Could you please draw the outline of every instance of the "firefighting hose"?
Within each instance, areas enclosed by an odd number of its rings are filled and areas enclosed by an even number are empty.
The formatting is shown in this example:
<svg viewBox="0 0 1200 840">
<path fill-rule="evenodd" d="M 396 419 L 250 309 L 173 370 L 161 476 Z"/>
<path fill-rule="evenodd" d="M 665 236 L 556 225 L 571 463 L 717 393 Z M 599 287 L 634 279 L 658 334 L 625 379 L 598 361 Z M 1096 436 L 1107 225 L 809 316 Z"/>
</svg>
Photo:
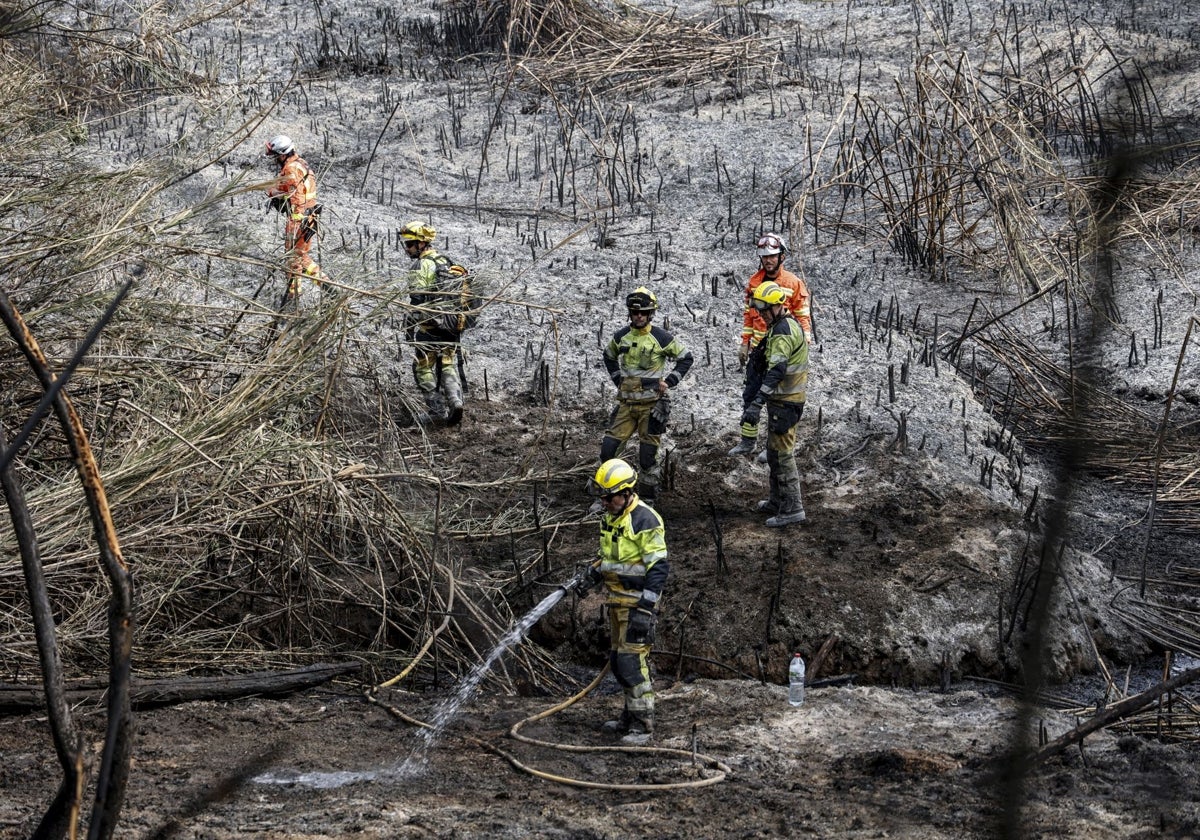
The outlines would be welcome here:
<svg viewBox="0 0 1200 840">
<path fill-rule="evenodd" d="M 658 791 L 705 787 L 723 781 L 731 771 L 728 765 L 717 759 L 697 751 L 694 730 L 691 750 L 667 747 L 610 745 L 594 746 L 568 744 L 541 740 L 524 735 L 520 731 L 525 725 L 546 719 L 575 704 L 598 686 L 610 670 L 607 663 L 589 684 L 573 696 L 551 707 L 517 722 L 508 730 L 508 736 L 517 741 L 563 752 L 580 753 L 625 753 L 665 756 L 687 759 L 696 775 L 706 770 L 711 774 L 676 782 L 650 783 L 624 783 L 600 782 L 563 776 L 544 771 L 523 762 L 510 752 L 488 741 L 461 733 L 452 733 L 452 737 L 480 747 L 506 760 L 515 769 L 541 779 L 580 788 L 622 791 Z M 433 725 L 413 717 L 396 707 L 380 700 L 375 693 L 377 689 L 393 685 L 411 670 L 411 665 L 398 676 L 364 692 L 367 701 L 382 708 L 390 714 L 414 727 L 432 729 Z M 558 586 L 564 596 L 575 590 L 589 572 L 586 568 L 574 578 Z"/>
</svg>

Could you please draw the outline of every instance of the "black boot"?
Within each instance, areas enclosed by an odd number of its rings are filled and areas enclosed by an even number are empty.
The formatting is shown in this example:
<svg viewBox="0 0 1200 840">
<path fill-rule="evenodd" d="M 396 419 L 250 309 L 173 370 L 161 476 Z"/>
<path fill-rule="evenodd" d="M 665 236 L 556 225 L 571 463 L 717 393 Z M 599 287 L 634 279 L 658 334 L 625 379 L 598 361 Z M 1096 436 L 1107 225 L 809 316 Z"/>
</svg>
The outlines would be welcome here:
<svg viewBox="0 0 1200 840">
<path fill-rule="evenodd" d="M 631 720 L 626 733 L 621 739 L 622 744 L 630 746 L 645 746 L 651 742 L 653 731 L 653 717 L 648 715 L 636 716 L 631 716 Z"/>
<path fill-rule="evenodd" d="M 624 735 L 630 731 L 630 727 L 634 720 L 633 716 L 626 710 L 623 710 L 619 718 L 606 721 L 601 725 L 600 729 L 603 733 L 613 735 Z"/>
<path fill-rule="evenodd" d="M 803 506 L 800 480 L 794 456 L 787 452 L 782 458 L 772 453 L 772 469 L 775 470 L 777 464 L 779 495 L 779 508 L 775 515 L 765 521 L 768 527 L 779 527 L 805 523 L 806 516 Z"/>
</svg>

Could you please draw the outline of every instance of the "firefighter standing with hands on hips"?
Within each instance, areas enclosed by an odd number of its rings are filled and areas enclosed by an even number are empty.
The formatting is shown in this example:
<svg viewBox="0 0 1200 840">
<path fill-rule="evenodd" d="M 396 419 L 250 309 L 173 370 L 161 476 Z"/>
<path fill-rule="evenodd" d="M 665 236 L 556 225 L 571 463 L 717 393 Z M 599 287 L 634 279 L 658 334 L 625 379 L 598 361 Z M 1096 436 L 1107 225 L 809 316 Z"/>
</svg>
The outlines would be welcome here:
<svg viewBox="0 0 1200 840">
<path fill-rule="evenodd" d="M 658 452 L 662 434 L 666 432 L 670 405 L 668 392 L 686 376 L 694 361 L 691 352 L 671 333 L 651 323 L 657 307 L 657 298 L 648 288 L 638 287 L 625 298 L 630 323 L 615 334 L 604 351 L 603 360 L 609 376 L 618 389 L 618 404 L 612 414 L 600 448 L 600 461 L 604 462 L 616 457 L 621 447 L 636 431 L 639 438 L 638 464 L 641 471 L 640 495 L 646 503 L 653 504 L 657 494 L 659 478 Z M 672 372 L 663 376 L 668 359 L 674 362 Z"/>
<path fill-rule="evenodd" d="M 759 268 L 748 280 L 744 290 L 743 322 L 738 352 L 739 369 L 745 368 L 752 350 L 761 341 L 768 327 L 759 313 L 751 304 L 754 291 L 762 282 L 774 282 L 782 288 L 790 291 L 786 306 L 802 329 L 810 346 L 813 342 L 813 334 L 809 291 L 803 280 L 783 267 L 789 249 L 786 240 L 780 233 L 768 232 L 759 237 L 756 243 L 756 253 L 759 259 Z M 765 461 L 765 452 L 758 457 L 760 462 Z M 739 451 L 730 454 L 744 454 Z"/>
<path fill-rule="evenodd" d="M 318 286 L 323 286 L 330 280 L 310 255 L 312 239 L 317 235 L 319 218 L 322 208 L 317 202 L 317 189 L 315 176 L 306 161 L 300 157 L 291 138 L 282 134 L 274 137 L 266 143 L 265 155 L 272 158 L 279 167 L 279 175 L 267 190 L 269 205 L 285 216 L 284 244 L 287 285 L 283 299 L 284 307 L 295 307 L 301 294 L 303 279 L 307 278 Z"/>
<path fill-rule="evenodd" d="M 669 575 L 664 525 L 661 516 L 651 507 L 640 500 L 636 492 L 638 474 L 630 465 L 621 459 L 610 459 L 601 464 L 593 479 L 593 491 L 599 496 L 603 510 L 598 558 L 576 585 L 576 593 L 583 597 L 595 586 L 603 584 L 607 594 L 610 636 L 610 667 L 624 694 L 624 708 L 619 718 L 607 721 L 601 728 L 605 733 L 622 736 L 622 744 L 644 745 L 650 742 L 654 728 L 655 699 L 649 657 L 655 639 L 656 611 Z"/>
<path fill-rule="evenodd" d="M 768 328 L 748 358 L 741 424 L 741 441 L 729 454 L 748 455 L 754 451 L 760 417 L 765 406 L 767 415 L 767 458 L 770 488 L 769 497 L 757 503 L 758 511 L 774 514 L 765 521 L 770 528 L 806 522 L 795 452 L 796 428 L 803 411 L 807 386 L 809 347 L 806 334 L 787 307 L 788 292 L 773 281 L 759 284 L 752 295 L 752 303 Z"/>
</svg>

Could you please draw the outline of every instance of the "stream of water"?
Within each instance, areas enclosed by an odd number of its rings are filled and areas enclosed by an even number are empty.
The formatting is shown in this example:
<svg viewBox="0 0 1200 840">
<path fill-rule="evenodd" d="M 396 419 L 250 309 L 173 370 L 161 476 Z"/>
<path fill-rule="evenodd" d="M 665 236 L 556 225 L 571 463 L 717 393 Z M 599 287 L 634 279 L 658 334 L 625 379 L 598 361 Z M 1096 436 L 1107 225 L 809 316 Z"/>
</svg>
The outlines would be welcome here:
<svg viewBox="0 0 1200 840">
<path fill-rule="evenodd" d="M 422 729 L 417 744 L 403 761 L 393 766 L 376 770 L 316 772 L 282 771 L 262 773 L 251 781 L 258 784 L 298 785 L 318 789 L 334 788 L 355 782 L 413 777 L 425 770 L 429 749 L 436 743 L 467 701 L 471 699 L 481 681 L 502 654 L 520 641 L 533 625 L 565 596 L 567 589 L 559 586 L 527 614 L 512 626 L 482 662 L 475 666 L 452 695 L 441 701 L 434 709 L 427 728 Z"/>
</svg>

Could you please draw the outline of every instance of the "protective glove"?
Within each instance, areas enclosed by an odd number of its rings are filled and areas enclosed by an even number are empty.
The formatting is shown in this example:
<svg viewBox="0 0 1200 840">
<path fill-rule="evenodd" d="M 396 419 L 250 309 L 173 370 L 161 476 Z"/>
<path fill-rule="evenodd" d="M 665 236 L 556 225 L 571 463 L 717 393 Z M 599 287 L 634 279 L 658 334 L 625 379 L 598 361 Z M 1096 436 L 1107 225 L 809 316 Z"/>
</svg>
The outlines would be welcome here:
<svg viewBox="0 0 1200 840">
<path fill-rule="evenodd" d="M 590 566 L 587 570 L 575 584 L 573 590 L 576 595 L 581 598 L 585 597 L 597 586 L 602 582 L 602 575 L 595 566 Z"/>
<path fill-rule="evenodd" d="M 757 426 L 760 419 L 763 406 L 763 401 L 756 399 L 745 407 L 742 415 L 741 422 L 743 426 Z"/>
<path fill-rule="evenodd" d="M 267 205 L 268 209 L 283 213 L 287 210 L 289 203 L 287 196 L 276 196 L 268 199 Z"/>
<path fill-rule="evenodd" d="M 738 369 L 741 370 L 745 368 L 749 359 L 750 349 L 748 342 L 739 344 L 738 357 Z"/>
<path fill-rule="evenodd" d="M 653 407 L 650 414 L 650 433 L 655 434 L 660 434 L 666 431 L 667 425 L 669 418 L 671 405 L 669 396 L 665 394 L 658 398 Z"/>
<path fill-rule="evenodd" d="M 635 608 L 630 611 L 625 639 L 627 644 L 636 645 L 648 644 L 652 643 L 655 617 L 651 611 L 639 608 Z"/>
<path fill-rule="evenodd" d="M 669 418 L 671 404 L 669 396 L 664 394 L 658 398 L 651 412 L 651 417 L 665 424 Z"/>
</svg>

